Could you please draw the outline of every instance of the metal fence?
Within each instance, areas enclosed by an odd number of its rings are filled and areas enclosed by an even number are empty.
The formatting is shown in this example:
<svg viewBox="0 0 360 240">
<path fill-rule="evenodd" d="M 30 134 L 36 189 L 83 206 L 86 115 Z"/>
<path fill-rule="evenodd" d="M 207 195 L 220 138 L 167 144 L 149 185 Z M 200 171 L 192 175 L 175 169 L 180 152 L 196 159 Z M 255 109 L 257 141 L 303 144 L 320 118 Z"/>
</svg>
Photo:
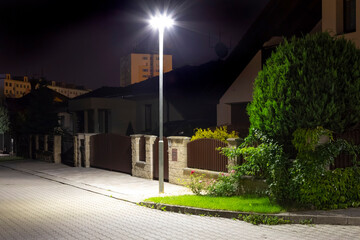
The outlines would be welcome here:
<svg viewBox="0 0 360 240">
<path fill-rule="evenodd" d="M 193 168 L 217 171 L 227 172 L 228 158 L 220 153 L 217 148 L 221 147 L 225 147 L 228 145 L 220 140 L 212 139 L 200 139 L 189 142 L 187 146 L 188 156 L 188 167 Z"/>
<path fill-rule="evenodd" d="M 131 138 L 127 136 L 124 136 L 116 134 L 100 134 L 92 136 L 90 142 L 91 146 L 90 163 L 92 167 L 95 167 L 112 170 L 131 174 L 132 167 L 131 148 Z"/>
</svg>

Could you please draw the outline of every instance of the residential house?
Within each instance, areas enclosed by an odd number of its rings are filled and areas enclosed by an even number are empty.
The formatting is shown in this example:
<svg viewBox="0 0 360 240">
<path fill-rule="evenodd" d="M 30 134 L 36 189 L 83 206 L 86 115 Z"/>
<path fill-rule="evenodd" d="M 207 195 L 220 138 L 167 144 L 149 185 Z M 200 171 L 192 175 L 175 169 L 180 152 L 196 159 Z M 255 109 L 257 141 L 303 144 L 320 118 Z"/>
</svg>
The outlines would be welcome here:
<svg viewBox="0 0 360 240">
<path fill-rule="evenodd" d="M 95 90 L 89 93 L 70 100 L 69 105 L 69 111 L 73 113 L 74 119 L 74 132 L 78 133 L 82 132 L 89 133 L 105 132 L 123 134 L 137 133 L 158 134 L 159 117 L 158 93 L 159 89 L 158 84 L 158 77 L 154 77 L 126 87 L 103 87 Z M 219 60 L 194 67 L 186 66 L 164 74 L 164 135 L 192 135 L 195 127 L 207 127 L 216 125 L 216 106 L 219 98 L 230 85 L 232 78 L 229 78 L 229 72 L 224 71 L 224 61 Z"/>
<path fill-rule="evenodd" d="M 228 60 L 235 62 L 242 55 L 242 61 L 240 61 L 238 66 L 240 71 L 235 80 L 220 99 L 217 108 L 217 125 L 230 125 L 239 130 L 247 130 L 249 126 L 249 119 L 246 110 L 246 106 L 252 99 L 253 85 L 254 81 L 266 60 L 279 43 L 283 42 L 283 37 L 301 36 L 310 33 L 325 31 L 331 31 L 337 34 L 343 33 L 343 27 L 340 28 L 340 23 L 344 22 L 343 18 L 349 18 L 347 11 L 354 15 L 355 10 L 349 10 L 343 11 L 343 7 L 350 1 L 338 0 L 322 0 L 289 1 L 271 0 L 255 22 L 251 26 L 239 43 Z M 344 35 L 351 39 L 360 39 L 355 31 Z M 353 20 L 345 20 L 352 22 L 348 24 L 352 30 L 354 24 Z M 357 0 L 356 5 L 359 13 L 360 2 Z M 345 7 L 346 9 L 350 6 L 355 6 L 350 4 Z M 341 4 L 342 10 L 337 9 Z M 336 26 L 338 30 L 332 31 Z M 360 20 L 359 16 L 356 21 Z M 360 24 L 356 24 L 358 28 Z"/>
<path fill-rule="evenodd" d="M 239 67 L 241 71 L 234 82 L 220 99 L 217 108 L 217 125 L 232 125 L 239 129 L 246 129 L 249 125 L 249 121 L 246 111 L 246 106 L 252 99 L 253 83 L 266 60 L 271 54 L 271 53 L 282 40 L 282 37 L 289 37 L 296 35 L 326 31 L 336 36 L 340 36 L 353 41 L 360 48 L 360 0 L 316 0 L 312 1 L 270 1 L 258 18 L 252 25 L 242 39 L 230 59 L 241 54 L 244 56 L 244 61 L 240 62 Z M 245 53 L 246 49 L 251 49 L 248 54 Z M 288 12 L 283 10 L 288 8 Z"/>
</svg>

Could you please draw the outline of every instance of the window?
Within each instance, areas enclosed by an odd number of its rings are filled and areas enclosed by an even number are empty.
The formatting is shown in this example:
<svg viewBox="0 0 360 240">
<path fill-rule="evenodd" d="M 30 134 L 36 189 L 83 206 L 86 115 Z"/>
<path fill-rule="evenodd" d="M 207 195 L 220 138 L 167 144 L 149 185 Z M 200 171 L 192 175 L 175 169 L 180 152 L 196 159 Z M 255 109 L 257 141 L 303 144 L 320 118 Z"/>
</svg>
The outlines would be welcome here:
<svg viewBox="0 0 360 240">
<path fill-rule="evenodd" d="M 143 72 L 148 72 L 148 69 L 143 69 Z"/>
<path fill-rule="evenodd" d="M 151 116 L 151 106 L 150 104 L 146 104 L 145 107 L 145 131 L 151 131 L 151 126 L 152 124 L 151 119 L 152 121 Z"/>
<path fill-rule="evenodd" d="M 147 75 L 142 75 L 143 78 L 147 78 Z"/>
<path fill-rule="evenodd" d="M 19 87 L 18 83 L 17 85 L 16 83 L 16 87 Z"/>
<path fill-rule="evenodd" d="M 343 15 L 344 29 L 344 33 L 348 33 L 356 31 L 356 0 L 344 0 L 344 10 Z"/>
<path fill-rule="evenodd" d="M 8 90 L 4 91 L 7 93 L 8 93 Z"/>
<path fill-rule="evenodd" d="M 10 88 L 12 85 L 12 83 L 9 83 Z"/>
<path fill-rule="evenodd" d="M 6 81 L 5 86 L 8 86 L 8 83 Z"/>
<path fill-rule="evenodd" d="M 142 57 L 143 60 L 147 60 L 149 58 L 147 57 Z"/>
</svg>

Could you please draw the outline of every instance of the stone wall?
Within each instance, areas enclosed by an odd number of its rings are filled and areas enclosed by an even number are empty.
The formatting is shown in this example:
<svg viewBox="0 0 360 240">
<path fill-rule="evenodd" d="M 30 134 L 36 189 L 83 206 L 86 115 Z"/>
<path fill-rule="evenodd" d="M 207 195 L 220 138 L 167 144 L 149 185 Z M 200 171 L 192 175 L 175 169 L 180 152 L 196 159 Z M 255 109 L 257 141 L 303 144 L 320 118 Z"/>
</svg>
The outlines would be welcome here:
<svg viewBox="0 0 360 240">
<path fill-rule="evenodd" d="M 171 183 L 183 185 L 187 183 L 190 179 L 190 174 L 193 170 L 197 173 L 202 174 L 209 178 L 217 178 L 220 172 L 206 170 L 187 168 L 187 145 L 191 139 L 188 137 L 172 136 L 167 138 L 168 140 L 168 150 L 167 148 L 169 163 L 169 182 Z M 155 141 L 157 137 L 150 135 L 143 135 L 137 134 L 132 136 L 132 175 L 135 176 L 149 179 L 153 179 L 153 146 Z M 145 138 L 145 161 L 140 161 L 140 140 L 141 136 Z M 228 139 L 230 147 L 237 147 L 236 139 Z M 229 159 L 229 165 L 234 165 L 236 161 L 235 159 Z"/>
</svg>

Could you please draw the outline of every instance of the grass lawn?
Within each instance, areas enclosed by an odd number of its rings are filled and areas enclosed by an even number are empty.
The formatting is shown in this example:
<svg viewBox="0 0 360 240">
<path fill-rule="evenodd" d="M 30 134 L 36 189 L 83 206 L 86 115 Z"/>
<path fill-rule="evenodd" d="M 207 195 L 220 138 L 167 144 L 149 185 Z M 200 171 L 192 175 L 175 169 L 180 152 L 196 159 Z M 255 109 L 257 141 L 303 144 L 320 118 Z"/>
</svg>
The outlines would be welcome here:
<svg viewBox="0 0 360 240">
<path fill-rule="evenodd" d="M 276 213 L 283 212 L 286 210 L 275 203 L 271 203 L 268 197 L 246 196 L 222 197 L 201 196 L 195 195 L 183 195 L 179 196 L 154 197 L 143 200 L 146 202 L 151 202 L 174 205 L 187 206 L 208 209 L 228 210 L 233 211 L 252 212 L 263 213 Z"/>
<path fill-rule="evenodd" d="M 0 158 L 0 162 L 5 161 L 19 160 L 23 160 L 24 158 L 17 156 L 1 156 Z"/>
</svg>

